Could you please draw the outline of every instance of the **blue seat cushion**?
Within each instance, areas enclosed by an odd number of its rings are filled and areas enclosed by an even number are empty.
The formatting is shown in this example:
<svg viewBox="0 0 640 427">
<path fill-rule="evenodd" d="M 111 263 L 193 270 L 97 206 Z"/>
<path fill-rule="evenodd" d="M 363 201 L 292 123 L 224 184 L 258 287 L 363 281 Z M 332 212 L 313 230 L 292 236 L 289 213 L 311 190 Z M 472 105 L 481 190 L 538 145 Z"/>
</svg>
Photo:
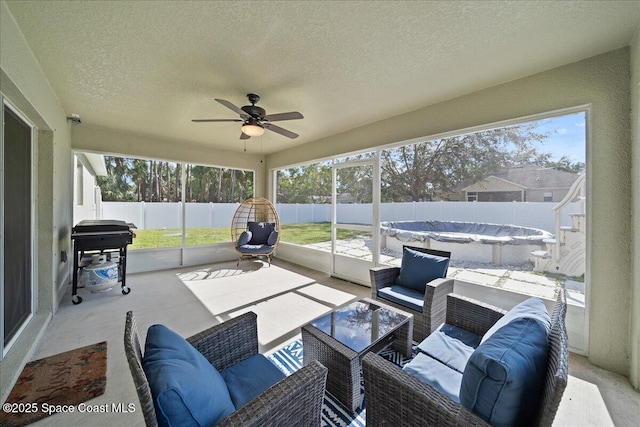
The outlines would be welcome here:
<svg viewBox="0 0 640 427">
<path fill-rule="evenodd" d="M 253 245 L 248 244 L 237 247 L 237 250 L 242 253 L 253 254 L 268 254 L 273 250 L 273 246 L 265 245 L 267 244 L 257 245 Z"/>
<path fill-rule="evenodd" d="M 443 323 L 424 340 L 418 345 L 418 349 L 424 353 L 462 374 L 471 355 L 479 345 L 481 337 L 473 333 L 451 325 Z"/>
<path fill-rule="evenodd" d="M 463 374 L 460 395 L 461 404 L 475 413 L 493 426 L 499 427 L 530 424 L 535 411 L 539 404 L 546 371 L 548 355 L 548 334 L 545 325 L 536 319 L 530 318 L 517 318 L 496 331 L 490 338 L 480 344 L 469 360 Z"/>
<path fill-rule="evenodd" d="M 418 353 L 408 364 L 403 367 L 403 370 L 425 383 L 430 385 L 443 394 L 449 396 L 453 401 L 460 403 L 459 396 L 462 379 L 462 374 L 450 368 L 436 360 L 422 353 Z"/>
<path fill-rule="evenodd" d="M 232 401 L 236 409 L 239 409 L 285 377 L 283 373 L 265 357 L 261 354 L 256 354 L 245 360 L 222 371 L 221 374 L 227 386 Z"/>
<path fill-rule="evenodd" d="M 251 240 L 249 242 L 250 245 L 262 245 L 267 244 L 269 237 L 271 233 L 275 228 L 275 223 L 263 222 L 256 222 L 250 221 L 246 224 L 248 229 L 252 234 Z"/>
<path fill-rule="evenodd" d="M 548 333 L 550 326 L 550 318 L 546 308 L 542 300 L 536 297 L 531 297 L 512 308 L 489 329 L 482 338 L 481 343 L 485 341 L 493 335 L 498 330 L 512 321 L 519 318 L 531 318 L 536 319 L 542 323 L 546 328 Z"/>
<path fill-rule="evenodd" d="M 153 325 L 148 329 L 143 360 L 143 367 L 151 389 L 159 426 L 194 426 L 215 425 L 236 411 L 223 378 L 207 359 L 183 338 L 163 325 Z"/>
<path fill-rule="evenodd" d="M 413 289 L 424 294 L 427 283 L 435 279 L 445 277 L 446 275 L 449 263 L 449 258 L 432 255 L 416 251 L 406 247 L 403 250 L 400 273 L 394 284 Z"/>
<path fill-rule="evenodd" d="M 415 311 L 422 312 L 424 300 L 424 292 L 420 293 L 419 291 L 401 286 L 394 285 L 394 286 L 382 288 L 377 291 L 377 296 L 381 298 L 395 303 L 411 309 Z"/>
<path fill-rule="evenodd" d="M 242 232 L 238 239 L 237 244 L 236 246 L 239 247 L 248 244 L 252 237 L 252 233 L 247 230 Z"/>
</svg>

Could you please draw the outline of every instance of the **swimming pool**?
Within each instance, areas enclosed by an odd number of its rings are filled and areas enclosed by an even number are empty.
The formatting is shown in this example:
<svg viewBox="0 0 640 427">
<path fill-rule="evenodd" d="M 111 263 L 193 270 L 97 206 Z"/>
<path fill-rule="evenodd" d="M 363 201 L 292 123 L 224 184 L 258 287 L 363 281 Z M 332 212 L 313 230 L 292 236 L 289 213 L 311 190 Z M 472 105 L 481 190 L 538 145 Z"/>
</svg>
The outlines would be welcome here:
<svg viewBox="0 0 640 427">
<path fill-rule="evenodd" d="M 545 246 L 544 240 L 553 238 L 553 234 L 541 229 L 511 225 L 486 223 L 429 220 L 427 221 L 387 221 L 381 223 L 381 247 L 401 253 L 403 245 L 416 246 L 448 251 L 452 252 L 452 259 L 496 264 L 522 265 L 528 262 L 533 262 L 532 251 L 538 250 Z"/>
</svg>

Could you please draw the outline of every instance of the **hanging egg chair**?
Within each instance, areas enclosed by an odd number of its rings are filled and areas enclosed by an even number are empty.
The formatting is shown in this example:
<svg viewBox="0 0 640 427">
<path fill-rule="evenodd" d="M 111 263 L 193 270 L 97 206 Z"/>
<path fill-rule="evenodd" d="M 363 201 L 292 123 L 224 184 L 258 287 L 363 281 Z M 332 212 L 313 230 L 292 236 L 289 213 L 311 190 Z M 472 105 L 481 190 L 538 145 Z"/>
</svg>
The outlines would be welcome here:
<svg viewBox="0 0 640 427">
<path fill-rule="evenodd" d="M 269 200 L 259 197 L 254 197 L 246 200 L 241 203 L 235 212 L 232 220 L 231 231 L 231 235 L 232 241 L 236 250 L 240 255 L 237 264 L 238 267 L 243 257 L 266 257 L 270 266 L 271 256 L 276 249 L 279 241 L 279 237 L 280 223 L 278 214 L 274 206 Z"/>
</svg>

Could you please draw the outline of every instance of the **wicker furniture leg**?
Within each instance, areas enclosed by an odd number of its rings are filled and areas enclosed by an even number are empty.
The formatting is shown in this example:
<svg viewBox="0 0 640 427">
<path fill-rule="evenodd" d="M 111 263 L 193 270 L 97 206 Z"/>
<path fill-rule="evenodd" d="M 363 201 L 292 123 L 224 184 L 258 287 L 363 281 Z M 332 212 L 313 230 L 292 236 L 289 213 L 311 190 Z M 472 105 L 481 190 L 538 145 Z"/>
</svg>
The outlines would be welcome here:
<svg viewBox="0 0 640 427">
<path fill-rule="evenodd" d="M 412 347 L 413 325 L 413 315 L 408 315 L 409 317 L 407 321 L 395 331 L 396 338 L 393 343 L 393 349 L 408 358 L 412 356 Z"/>
<path fill-rule="evenodd" d="M 358 353 L 341 343 L 325 334 L 312 326 L 305 325 L 301 328 L 303 344 L 303 362 L 305 366 L 315 360 L 319 361 L 323 365 L 328 368 L 326 389 L 351 410 L 355 411 L 361 404 L 361 365 Z"/>
<path fill-rule="evenodd" d="M 392 347 L 395 351 L 399 352 L 406 357 L 411 357 L 412 353 L 412 346 L 414 326 L 414 318 L 413 314 L 381 301 L 368 298 L 364 298 L 363 301 L 368 302 L 375 305 L 392 311 L 407 318 L 406 321 L 393 332 L 395 338 L 393 342 Z"/>
</svg>

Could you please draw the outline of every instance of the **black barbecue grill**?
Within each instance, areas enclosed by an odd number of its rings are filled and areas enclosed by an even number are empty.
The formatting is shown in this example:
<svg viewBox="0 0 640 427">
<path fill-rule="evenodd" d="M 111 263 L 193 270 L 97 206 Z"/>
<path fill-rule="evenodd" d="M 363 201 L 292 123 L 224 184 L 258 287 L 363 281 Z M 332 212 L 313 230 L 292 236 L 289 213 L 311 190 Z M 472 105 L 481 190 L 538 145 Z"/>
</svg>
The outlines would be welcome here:
<svg viewBox="0 0 640 427">
<path fill-rule="evenodd" d="M 133 239 L 134 235 L 133 231 L 136 227 L 132 224 L 117 220 L 83 220 L 73 227 L 71 238 L 73 242 L 74 257 L 72 291 L 72 300 L 73 304 L 81 304 L 82 298 L 77 294 L 78 284 L 78 273 L 80 261 L 86 253 L 102 253 L 119 251 L 118 271 L 121 284 L 121 291 L 123 295 L 129 294 L 130 290 L 126 285 L 126 267 L 127 245 L 133 243 Z"/>
</svg>

